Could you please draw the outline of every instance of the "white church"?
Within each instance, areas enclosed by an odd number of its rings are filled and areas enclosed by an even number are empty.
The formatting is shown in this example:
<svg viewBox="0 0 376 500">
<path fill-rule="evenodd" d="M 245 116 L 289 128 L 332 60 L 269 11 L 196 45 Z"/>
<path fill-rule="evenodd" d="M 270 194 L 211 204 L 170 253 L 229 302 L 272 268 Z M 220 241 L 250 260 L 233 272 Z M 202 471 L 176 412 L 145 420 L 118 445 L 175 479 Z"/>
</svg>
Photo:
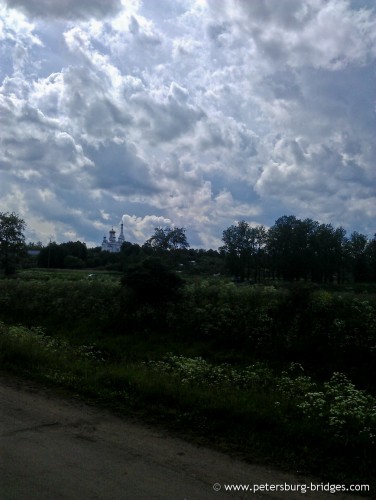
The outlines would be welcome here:
<svg viewBox="0 0 376 500">
<path fill-rule="evenodd" d="M 116 252 L 120 252 L 121 248 L 122 245 L 125 240 L 123 232 L 123 223 L 121 223 L 121 229 L 119 237 L 116 240 L 116 232 L 113 228 L 109 231 L 109 235 L 108 240 L 105 235 L 101 246 L 102 251 L 106 251 L 114 253 Z"/>
</svg>

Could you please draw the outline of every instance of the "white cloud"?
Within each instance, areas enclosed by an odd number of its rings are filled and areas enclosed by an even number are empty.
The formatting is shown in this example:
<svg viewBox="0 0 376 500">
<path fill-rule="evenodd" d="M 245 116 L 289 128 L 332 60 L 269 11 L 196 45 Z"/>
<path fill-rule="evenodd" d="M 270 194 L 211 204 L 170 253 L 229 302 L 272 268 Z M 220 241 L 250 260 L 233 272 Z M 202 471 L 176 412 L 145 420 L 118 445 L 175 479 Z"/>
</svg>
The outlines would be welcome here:
<svg viewBox="0 0 376 500">
<path fill-rule="evenodd" d="M 157 219 L 189 228 L 195 245 L 217 246 L 224 228 L 242 218 L 270 226 L 283 213 L 293 213 L 371 233 L 374 216 L 376 101 L 375 81 L 376 13 L 371 1 L 353 2 L 342 0 L 299 0 L 215 1 L 182 0 L 93 2 L 0 0 L 0 38 L 2 45 L 0 76 L 0 156 L 1 186 L 0 211 L 18 203 L 23 216 L 36 223 L 46 238 L 46 228 L 58 238 L 73 234 L 99 243 L 106 225 L 117 222 L 122 214 L 129 214 L 129 237 L 141 242 Z"/>
<path fill-rule="evenodd" d="M 122 221 L 124 225 L 124 233 L 126 240 L 132 241 L 141 244 L 145 243 L 146 240 L 152 236 L 156 227 L 163 227 L 172 225 L 172 221 L 166 217 L 151 215 L 147 215 L 143 217 L 139 217 L 132 215 L 124 214 L 122 217 Z"/>
</svg>

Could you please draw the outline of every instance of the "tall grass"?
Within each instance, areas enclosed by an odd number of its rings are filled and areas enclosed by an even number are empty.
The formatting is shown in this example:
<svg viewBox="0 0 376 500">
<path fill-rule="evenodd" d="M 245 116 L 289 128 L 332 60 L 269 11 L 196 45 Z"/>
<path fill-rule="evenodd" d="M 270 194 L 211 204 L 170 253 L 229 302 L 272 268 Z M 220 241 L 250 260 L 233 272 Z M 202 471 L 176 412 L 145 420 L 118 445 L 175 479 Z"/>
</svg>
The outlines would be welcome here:
<svg viewBox="0 0 376 500">
<path fill-rule="evenodd" d="M 322 477 L 351 482 L 371 482 L 375 458 L 376 414 L 375 400 L 376 352 L 376 319 L 374 298 L 339 290 L 319 289 L 299 284 L 291 288 L 252 286 L 238 287 L 231 283 L 202 280 L 191 281 L 184 289 L 180 301 L 167 305 L 137 304 L 117 280 L 56 279 L 48 272 L 48 279 L 35 279 L 30 274 L 24 279 L 0 280 L 0 318 L 9 325 L 0 324 L 0 366 L 68 388 L 127 412 L 136 412 L 149 419 L 155 419 L 183 431 L 202 436 L 228 449 L 236 448 L 251 458 L 281 462 L 291 467 L 319 473 Z"/>
<path fill-rule="evenodd" d="M 228 364 L 213 364 L 201 358 L 170 355 L 159 361 L 116 363 L 106 360 L 96 345 L 73 346 L 67 341 L 60 341 L 45 334 L 43 330 L 0 324 L 0 366 L 64 387 L 112 406 L 122 411 L 142 413 L 148 419 L 156 419 L 178 429 L 208 438 L 226 447 L 240 450 L 250 458 L 277 461 L 312 472 L 319 473 L 325 478 L 351 482 L 374 482 L 371 472 L 375 457 L 376 415 L 376 400 L 364 391 L 357 389 L 345 375 L 336 374 L 323 384 L 315 383 L 297 363 L 282 372 L 276 372 L 261 363 L 236 368 Z"/>
</svg>

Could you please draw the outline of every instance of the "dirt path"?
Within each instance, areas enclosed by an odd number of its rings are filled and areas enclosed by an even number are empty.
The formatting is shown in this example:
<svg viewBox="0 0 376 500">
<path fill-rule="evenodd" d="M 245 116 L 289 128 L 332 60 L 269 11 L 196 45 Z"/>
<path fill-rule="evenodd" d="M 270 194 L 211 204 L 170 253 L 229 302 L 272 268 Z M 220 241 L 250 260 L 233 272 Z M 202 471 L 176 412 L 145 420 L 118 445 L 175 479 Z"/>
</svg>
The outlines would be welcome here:
<svg viewBox="0 0 376 500">
<path fill-rule="evenodd" d="M 224 484 L 292 484 L 310 484 L 310 480 L 285 474 L 268 468 L 247 464 L 220 453 L 193 445 L 179 439 L 171 437 L 166 432 L 121 419 L 104 410 L 67 398 L 59 396 L 37 384 L 7 377 L 0 376 L 0 500 L 111 499 L 148 500 L 198 500 L 230 498 L 283 498 L 287 500 L 298 498 L 333 498 L 338 499 L 355 498 L 350 496 L 299 492 L 226 492 Z M 216 482 L 221 485 L 220 491 L 214 491 L 213 486 Z"/>
</svg>

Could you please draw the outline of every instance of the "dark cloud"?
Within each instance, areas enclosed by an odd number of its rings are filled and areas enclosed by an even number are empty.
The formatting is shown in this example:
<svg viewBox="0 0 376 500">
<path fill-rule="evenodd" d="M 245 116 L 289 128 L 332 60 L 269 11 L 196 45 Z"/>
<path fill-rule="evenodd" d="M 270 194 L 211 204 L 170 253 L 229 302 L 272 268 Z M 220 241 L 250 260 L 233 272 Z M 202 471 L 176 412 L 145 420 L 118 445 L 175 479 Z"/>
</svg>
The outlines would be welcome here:
<svg viewBox="0 0 376 500">
<path fill-rule="evenodd" d="M 301 90 L 297 77 L 296 72 L 286 69 L 282 71 L 277 71 L 272 74 L 274 75 L 268 75 L 264 78 L 262 83 L 263 89 L 267 91 L 270 90 L 271 96 L 276 99 L 290 100 L 294 100 L 302 97 Z"/>
<path fill-rule="evenodd" d="M 32 17 L 75 20 L 93 18 L 101 19 L 108 16 L 112 16 L 121 10 L 121 0 L 57 0 L 4 0 L 9 7 L 20 9 Z"/>
<path fill-rule="evenodd" d="M 142 194 L 149 194 L 160 191 L 150 169 L 143 159 L 138 154 L 134 147 L 124 144 L 109 143 L 100 146 L 95 148 L 91 147 L 86 148 L 87 155 L 92 159 L 95 166 L 91 171 L 91 187 L 104 190 L 111 194 L 120 195 L 128 195 L 136 192 Z"/>
<path fill-rule="evenodd" d="M 309 21 L 315 10 L 313 2 L 303 2 L 300 0 L 285 0 L 282 2 L 279 0 L 259 0 L 255 1 L 239 0 L 229 0 L 226 2 L 219 2 L 216 0 L 208 0 L 208 3 L 213 12 L 218 12 L 222 16 L 233 17 L 251 29 L 255 26 L 263 28 L 267 28 L 271 25 L 276 24 L 286 30 L 299 30 L 303 25 Z M 238 13 L 234 17 L 234 11 Z"/>
<path fill-rule="evenodd" d="M 209 38 L 209 39 L 218 44 L 221 45 L 221 37 L 224 35 L 228 34 L 231 30 L 231 24 L 228 22 L 224 22 L 220 23 L 210 23 L 207 27 L 207 34 Z"/>
<path fill-rule="evenodd" d="M 309 2 L 303 2 L 300 0 L 285 0 L 282 2 L 278 0 L 259 0 L 255 2 L 239 0 L 234 0 L 235 5 L 241 9 L 243 13 L 247 16 L 249 21 L 253 23 L 257 23 L 268 24 L 275 23 L 288 30 L 293 30 L 298 29 L 309 20 L 312 14 L 312 8 Z"/>
<path fill-rule="evenodd" d="M 350 4 L 353 9 L 365 9 L 374 10 L 375 8 L 375 4 L 374 0 L 350 0 Z"/>
<path fill-rule="evenodd" d="M 136 18 L 132 16 L 130 21 L 129 28 L 130 33 L 131 33 L 136 41 L 147 49 L 154 46 L 162 44 L 162 40 L 160 34 L 152 30 L 143 30 Z"/>
<path fill-rule="evenodd" d="M 201 120 L 205 115 L 202 109 L 189 103 L 188 100 L 189 95 L 186 89 L 173 82 L 170 87 L 167 97 L 161 98 L 148 95 L 149 94 L 137 95 L 131 99 L 136 108 L 136 112 L 140 115 L 139 123 L 144 132 L 153 144 L 171 141 L 193 130 L 197 122 Z"/>
</svg>

